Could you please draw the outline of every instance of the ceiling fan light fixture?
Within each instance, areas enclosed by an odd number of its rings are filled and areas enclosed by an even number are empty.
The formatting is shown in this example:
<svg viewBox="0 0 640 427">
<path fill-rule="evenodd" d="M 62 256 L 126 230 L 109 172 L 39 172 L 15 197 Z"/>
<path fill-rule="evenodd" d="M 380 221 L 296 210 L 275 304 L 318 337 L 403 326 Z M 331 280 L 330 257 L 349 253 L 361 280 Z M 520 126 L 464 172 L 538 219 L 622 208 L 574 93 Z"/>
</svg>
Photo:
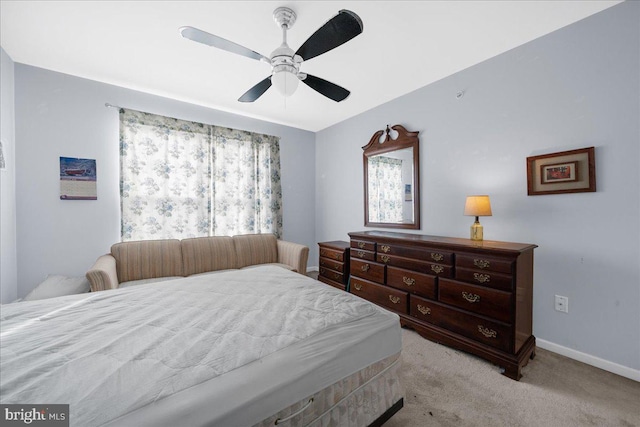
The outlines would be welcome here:
<svg viewBox="0 0 640 427">
<path fill-rule="evenodd" d="M 296 90 L 298 86 L 299 80 L 296 74 L 288 70 L 274 71 L 271 81 L 275 87 L 283 96 L 288 97 L 292 95 Z"/>
</svg>

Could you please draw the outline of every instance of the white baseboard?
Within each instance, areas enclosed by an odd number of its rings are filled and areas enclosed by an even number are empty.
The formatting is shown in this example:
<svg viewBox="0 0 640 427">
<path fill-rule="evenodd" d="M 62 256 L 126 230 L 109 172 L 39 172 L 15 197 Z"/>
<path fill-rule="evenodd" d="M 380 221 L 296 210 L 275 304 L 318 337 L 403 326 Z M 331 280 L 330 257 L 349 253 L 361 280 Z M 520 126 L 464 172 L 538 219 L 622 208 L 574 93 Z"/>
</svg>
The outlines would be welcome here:
<svg viewBox="0 0 640 427">
<path fill-rule="evenodd" d="M 317 266 L 310 266 L 312 267 L 307 267 L 307 272 L 312 271 L 319 271 L 319 267 Z"/>
<path fill-rule="evenodd" d="M 551 351 L 578 361 L 607 371 L 630 379 L 636 381 L 640 382 L 640 370 L 637 370 L 603 359 L 569 348 L 544 340 L 536 338 L 536 345 L 541 348 Z"/>
</svg>

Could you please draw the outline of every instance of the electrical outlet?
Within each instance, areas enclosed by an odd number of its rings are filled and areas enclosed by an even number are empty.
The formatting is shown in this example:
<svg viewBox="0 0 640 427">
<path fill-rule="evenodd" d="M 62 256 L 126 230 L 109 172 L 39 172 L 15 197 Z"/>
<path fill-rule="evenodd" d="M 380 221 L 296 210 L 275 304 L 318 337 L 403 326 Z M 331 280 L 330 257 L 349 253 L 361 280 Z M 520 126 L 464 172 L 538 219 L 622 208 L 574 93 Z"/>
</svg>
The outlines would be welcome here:
<svg viewBox="0 0 640 427">
<path fill-rule="evenodd" d="M 558 311 L 568 313 L 568 297 L 557 295 L 555 295 L 555 310 Z"/>
</svg>

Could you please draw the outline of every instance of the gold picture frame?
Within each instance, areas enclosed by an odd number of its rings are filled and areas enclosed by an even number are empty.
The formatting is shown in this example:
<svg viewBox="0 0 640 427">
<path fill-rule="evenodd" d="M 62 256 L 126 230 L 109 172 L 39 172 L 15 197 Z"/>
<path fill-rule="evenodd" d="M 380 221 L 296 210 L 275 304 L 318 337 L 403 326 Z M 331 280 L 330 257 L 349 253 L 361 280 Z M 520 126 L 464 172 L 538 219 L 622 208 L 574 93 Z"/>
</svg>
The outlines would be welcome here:
<svg viewBox="0 0 640 427">
<path fill-rule="evenodd" d="M 589 147 L 580 149 L 527 157 L 527 183 L 528 195 L 561 194 L 565 193 L 596 192 L 595 157 L 595 147 Z"/>
</svg>

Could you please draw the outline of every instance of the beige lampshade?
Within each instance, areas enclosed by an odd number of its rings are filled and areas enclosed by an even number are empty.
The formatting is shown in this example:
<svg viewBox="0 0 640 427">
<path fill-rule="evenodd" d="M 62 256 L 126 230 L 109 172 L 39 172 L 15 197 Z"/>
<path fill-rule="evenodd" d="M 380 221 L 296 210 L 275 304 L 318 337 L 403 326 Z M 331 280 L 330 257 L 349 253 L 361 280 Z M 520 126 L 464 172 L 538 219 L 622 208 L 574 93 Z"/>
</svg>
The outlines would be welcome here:
<svg viewBox="0 0 640 427">
<path fill-rule="evenodd" d="M 467 196 L 465 204 L 464 215 L 471 216 L 492 216 L 492 214 L 489 196 L 487 195 L 475 195 L 473 196 Z"/>
</svg>

